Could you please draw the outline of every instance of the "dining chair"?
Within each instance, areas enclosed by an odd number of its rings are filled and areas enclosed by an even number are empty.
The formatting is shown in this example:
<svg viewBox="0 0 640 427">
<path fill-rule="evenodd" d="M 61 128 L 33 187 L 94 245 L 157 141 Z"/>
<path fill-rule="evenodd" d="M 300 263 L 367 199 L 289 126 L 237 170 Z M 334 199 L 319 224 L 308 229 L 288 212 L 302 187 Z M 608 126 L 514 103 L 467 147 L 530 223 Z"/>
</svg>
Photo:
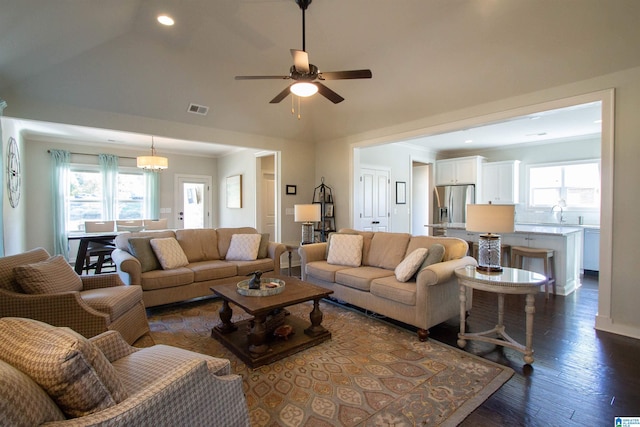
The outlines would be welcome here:
<svg viewBox="0 0 640 427">
<path fill-rule="evenodd" d="M 143 220 L 143 222 L 145 230 L 166 230 L 168 227 L 168 219 L 166 218 L 161 218 L 159 219 L 147 219 Z"/>
<path fill-rule="evenodd" d="M 85 265 L 84 269 L 88 275 L 90 269 L 95 269 L 95 274 L 101 274 L 104 266 L 108 265 L 115 270 L 115 265 L 111 259 L 111 252 L 115 249 L 115 245 L 111 243 L 90 242 L 85 255 Z M 115 221 L 85 221 L 85 232 L 89 233 L 112 232 L 115 230 Z M 91 262 L 92 257 L 96 258 L 95 262 Z"/>
<path fill-rule="evenodd" d="M 116 231 L 142 231 L 144 228 L 143 221 L 141 218 L 136 220 L 116 220 Z"/>
</svg>

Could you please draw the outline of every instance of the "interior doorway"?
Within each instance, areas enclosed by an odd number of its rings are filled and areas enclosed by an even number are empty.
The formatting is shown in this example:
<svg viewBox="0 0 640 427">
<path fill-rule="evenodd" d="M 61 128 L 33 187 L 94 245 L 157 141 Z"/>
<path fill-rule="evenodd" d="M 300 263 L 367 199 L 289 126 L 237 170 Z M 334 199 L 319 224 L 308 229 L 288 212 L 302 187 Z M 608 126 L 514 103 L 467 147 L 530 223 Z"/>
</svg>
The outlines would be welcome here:
<svg viewBox="0 0 640 427">
<path fill-rule="evenodd" d="M 211 176 L 200 176 L 176 175 L 176 183 L 177 193 L 176 198 L 176 228 L 189 229 L 207 228 L 211 227 L 211 201 L 210 192 L 212 181 Z"/>
<path fill-rule="evenodd" d="M 271 240 L 279 239 L 278 228 L 277 202 L 278 198 L 277 189 L 276 154 L 267 154 L 257 158 L 256 165 L 257 169 L 256 174 L 256 190 L 256 223 L 258 231 L 262 233 L 269 233 Z"/>
</svg>

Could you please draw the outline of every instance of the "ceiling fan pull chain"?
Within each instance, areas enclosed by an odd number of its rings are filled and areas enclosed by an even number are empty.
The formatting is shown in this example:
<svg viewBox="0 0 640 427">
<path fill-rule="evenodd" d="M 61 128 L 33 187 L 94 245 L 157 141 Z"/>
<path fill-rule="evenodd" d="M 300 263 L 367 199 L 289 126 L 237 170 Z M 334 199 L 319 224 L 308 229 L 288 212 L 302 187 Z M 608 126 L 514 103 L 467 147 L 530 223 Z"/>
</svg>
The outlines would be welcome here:
<svg viewBox="0 0 640 427">
<path fill-rule="evenodd" d="M 295 114 L 295 103 L 294 105 L 295 99 L 295 95 L 292 94 L 292 98 L 291 96 L 292 101 L 291 112 L 292 115 Z"/>
<path fill-rule="evenodd" d="M 298 117 L 297 117 L 299 121 L 301 118 L 301 100 L 300 102 L 301 97 L 297 97 L 298 101 Z"/>
</svg>

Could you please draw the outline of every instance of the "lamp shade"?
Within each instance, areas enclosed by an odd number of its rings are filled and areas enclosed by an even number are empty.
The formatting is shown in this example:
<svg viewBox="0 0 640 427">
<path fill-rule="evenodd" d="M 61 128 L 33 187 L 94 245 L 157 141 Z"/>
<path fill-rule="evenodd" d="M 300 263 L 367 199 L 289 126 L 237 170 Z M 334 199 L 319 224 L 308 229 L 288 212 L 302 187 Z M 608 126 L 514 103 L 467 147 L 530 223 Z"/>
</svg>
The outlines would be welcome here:
<svg viewBox="0 0 640 427">
<path fill-rule="evenodd" d="M 168 158 L 164 157 L 152 155 L 153 156 L 137 156 L 137 167 L 139 168 L 153 170 L 160 170 L 168 168 Z"/>
<path fill-rule="evenodd" d="M 467 205 L 467 214 L 466 231 L 486 233 L 510 233 L 514 232 L 515 209 L 515 205 L 472 204 Z"/>
<path fill-rule="evenodd" d="M 294 205 L 294 222 L 315 222 L 320 221 L 321 217 L 320 204 L 302 204 L 298 205 Z"/>
</svg>

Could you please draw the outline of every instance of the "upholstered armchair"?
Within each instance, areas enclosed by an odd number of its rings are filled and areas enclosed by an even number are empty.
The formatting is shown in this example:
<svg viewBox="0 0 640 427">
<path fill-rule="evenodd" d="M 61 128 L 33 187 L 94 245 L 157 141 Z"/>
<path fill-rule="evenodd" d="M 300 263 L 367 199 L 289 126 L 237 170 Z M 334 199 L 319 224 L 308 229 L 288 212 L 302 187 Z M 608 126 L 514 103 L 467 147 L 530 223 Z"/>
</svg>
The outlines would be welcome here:
<svg viewBox="0 0 640 427">
<path fill-rule="evenodd" d="M 129 346 L 116 331 L 109 331 L 88 340 L 68 328 L 56 327 L 30 319 L 16 318 L 1 318 L 0 326 L 0 425 L 21 426 L 199 426 L 244 427 L 249 425 L 248 409 L 243 390 L 242 376 L 230 374 L 230 360 L 217 358 L 169 346 L 159 345 L 141 349 Z"/>
<path fill-rule="evenodd" d="M 27 252 L 0 258 L 0 317 L 21 317 L 34 319 L 57 326 L 67 326 L 88 338 L 109 330 L 119 331 L 130 345 L 149 330 L 140 286 L 125 286 L 116 273 L 91 276 L 78 276 L 62 256 L 51 257 L 45 249 L 37 248 Z"/>
</svg>

